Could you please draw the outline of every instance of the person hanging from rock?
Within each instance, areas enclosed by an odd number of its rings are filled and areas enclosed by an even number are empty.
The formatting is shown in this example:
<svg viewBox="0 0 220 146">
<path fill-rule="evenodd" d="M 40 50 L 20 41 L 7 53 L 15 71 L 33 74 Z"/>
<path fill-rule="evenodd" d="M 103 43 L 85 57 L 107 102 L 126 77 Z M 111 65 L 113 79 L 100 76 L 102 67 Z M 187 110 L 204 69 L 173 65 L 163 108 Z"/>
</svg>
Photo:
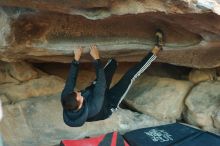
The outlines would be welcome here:
<svg viewBox="0 0 220 146">
<path fill-rule="evenodd" d="M 103 120 L 111 116 L 114 111 L 116 111 L 122 101 L 128 92 L 132 84 L 149 66 L 156 58 L 159 51 L 162 50 L 163 42 L 163 32 L 160 30 L 158 30 L 155 35 L 156 35 L 156 43 L 153 49 L 138 63 L 126 72 L 120 80 L 111 88 L 110 88 L 111 81 L 117 67 L 117 61 L 114 59 L 110 59 L 104 67 L 103 67 L 100 59 L 99 52 L 95 44 L 90 47 L 90 54 L 93 58 L 96 71 L 96 79 L 92 83 L 92 84 L 81 91 L 74 91 L 75 86 L 79 68 L 79 62 L 81 55 L 83 51 L 83 48 L 79 48 L 74 51 L 75 57 L 71 64 L 69 73 L 67 78 L 66 83 L 61 95 L 61 101 L 63 108 L 63 115 L 64 123 L 71 127 L 78 127 L 83 125 L 86 121 L 89 122 L 94 121 Z"/>
</svg>

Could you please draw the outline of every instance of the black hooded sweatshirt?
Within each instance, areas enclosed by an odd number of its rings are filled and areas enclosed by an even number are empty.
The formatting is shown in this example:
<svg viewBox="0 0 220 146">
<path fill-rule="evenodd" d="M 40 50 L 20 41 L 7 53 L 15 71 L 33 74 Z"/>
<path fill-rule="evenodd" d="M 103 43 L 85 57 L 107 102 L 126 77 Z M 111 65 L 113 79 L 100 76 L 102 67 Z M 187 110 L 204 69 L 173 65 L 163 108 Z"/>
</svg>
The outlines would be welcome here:
<svg viewBox="0 0 220 146">
<path fill-rule="evenodd" d="M 63 109 L 63 117 L 65 124 L 66 124 L 71 127 L 78 127 L 83 125 L 88 119 L 93 117 L 97 114 L 98 114 L 101 109 L 103 104 L 106 86 L 106 81 L 103 68 L 100 59 L 98 59 L 94 61 L 94 63 L 96 71 L 96 83 L 92 86 L 81 91 L 81 94 L 84 98 L 82 107 L 78 110 L 67 110 Z M 66 83 L 61 95 L 61 102 L 63 106 L 63 97 L 69 94 L 74 91 L 75 86 L 79 68 L 79 62 L 74 60 L 73 60 L 71 64 L 70 70 L 67 78 Z"/>
</svg>

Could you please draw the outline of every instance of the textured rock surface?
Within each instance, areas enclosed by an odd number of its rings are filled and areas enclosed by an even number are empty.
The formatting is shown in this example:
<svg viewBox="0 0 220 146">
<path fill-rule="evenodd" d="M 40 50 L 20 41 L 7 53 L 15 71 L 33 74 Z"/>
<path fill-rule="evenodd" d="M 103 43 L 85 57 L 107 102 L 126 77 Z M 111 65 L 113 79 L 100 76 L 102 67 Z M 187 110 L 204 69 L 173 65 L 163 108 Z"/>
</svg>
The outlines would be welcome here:
<svg viewBox="0 0 220 146">
<path fill-rule="evenodd" d="M 171 77 L 174 73 L 178 79 L 181 75 L 177 75 L 181 67 L 175 67 L 159 65 L 157 63 L 152 65 L 142 77 L 135 84 L 126 98 L 134 98 L 129 95 L 134 95 L 137 99 L 148 96 L 150 92 L 152 96 L 140 103 L 147 103 L 148 107 L 145 110 L 149 109 L 150 113 L 140 114 L 127 110 L 123 110 L 121 109 L 115 113 L 112 117 L 104 121 L 94 122 L 85 124 L 82 128 L 70 128 L 65 125 L 62 120 L 62 110 L 60 102 L 60 93 L 55 95 L 30 98 L 24 100 L 18 101 L 13 104 L 7 104 L 11 101 L 6 101 L 3 106 L 4 110 L 4 117 L 1 123 L 0 128 L 4 137 L 5 141 L 9 145 L 54 145 L 59 143 L 60 139 L 75 139 L 82 138 L 86 136 L 92 136 L 116 130 L 123 132 L 139 128 L 163 124 L 169 122 L 178 118 L 183 107 L 183 93 L 187 93 L 192 84 L 187 81 L 181 81 L 168 78 L 155 77 L 151 77 L 148 75 L 160 75 L 166 77 Z M 95 76 L 92 64 L 88 64 L 84 65 L 82 64 L 77 84 L 77 87 L 81 89 L 85 87 L 91 81 L 95 78 Z M 46 71 L 49 74 L 53 73 L 61 77 L 65 78 L 69 69 L 69 65 L 62 64 L 50 66 L 40 64 L 42 70 Z M 127 69 L 131 67 L 134 63 L 119 63 L 118 69 L 113 80 L 113 85 L 124 74 Z M 213 124 L 214 122 L 215 127 L 219 127 L 219 113 L 217 112 L 213 115 L 214 119 Z M 37 89 L 31 94 L 42 95 L 43 86 L 42 84 L 41 88 Z M 34 81 L 46 76 L 47 77 L 49 76 L 44 73 L 39 73 L 40 78 L 34 79 L 24 82 L 25 83 Z M 9 87 L 12 83 L 8 84 L 2 84 L 0 89 Z M 157 120 L 158 116 L 164 118 L 164 120 Z M 210 127 L 206 130 L 214 131 Z M 9 98 L 3 95 L 0 98 Z M 18 88 L 22 88 L 21 87 L 13 83 Z M 143 109 L 142 105 L 137 108 Z M 23 94 L 27 94 L 30 92 L 23 92 Z M 149 91 L 146 95 L 146 88 Z M 159 109 L 164 112 L 159 113 Z M 22 97 L 27 95 L 18 95 Z M 8 91 L 16 91 L 12 89 Z M 197 125 L 197 123 L 189 123 Z M 96 130 L 98 126 L 100 130 Z M 44 84 L 44 81 L 39 82 Z M 17 97 L 14 94 L 13 97 Z M 152 114 L 154 116 L 148 116 Z"/>
<path fill-rule="evenodd" d="M 0 94 L 0 99 L 2 104 L 9 104 L 10 102 L 11 101 L 7 98 L 9 97 L 6 97 L 3 93 L 1 96 Z"/>
<path fill-rule="evenodd" d="M 202 81 L 212 80 L 216 80 L 217 78 L 217 73 L 215 69 L 194 69 L 190 72 L 189 76 L 189 80 L 194 83 L 198 83 Z"/>
<path fill-rule="evenodd" d="M 74 15 L 81 15 L 86 17 L 90 19 L 102 19 L 111 16 L 112 14 L 117 15 L 130 14 L 134 14 L 148 12 L 154 12 L 159 11 L 157 12 L 174 13 L 199 13 L 203 12 L 212 11 L 217 14 L 220 14 L 219 5 L 219 1 L 217 0 L 160 0 L 99 0 L 81 1 L 75 0 L 77 1 L 66 0 L 64 4 L 62 1 L 45 1 L 41 0 L 37 1 L 31 0 L 27 1 L 21 0 L 8 0 L 6 1 L 0 1 L 0 5 L 7 6 L 14 6 L 34 9 L 38 10 L 51 11 Z"/>
<path fill-rule="evenodd" d="M 217 111 L 214 117 L 216 117 L 214 118 L 214 126 L 215 128 L 220 129 L 220 110 L 218 112 Z M 219 130 L 220 131 L 220 130 Z M 220 133 L 220 132 L 219 133 Z"/>
<path fill-rule="evenodd" d="M 180 118 L 181 116 L 182 111 L 184 107 L 184 100 L 188 92 L 192 86 L 191 82 L 186 81 L 174 80 L 175 79 L 163 78 L 150 76 L 146 76 L 142 75 L 138 80 L 132 88 L 128 93 L 127 97 L 125 99 L 126 103 L 138 111 L 154 117 L 161 120 L 166 120 L 175 121 L 175 120 Z"/>
<path fill-rule="evenodd" d="M 5 68 L 4 70 L 0 70 L 0 84 L 11 83 L 17 82 L 18 84 L 18 81 L 10 76 L 6 70 L 5 72 Z"/>
<path fill-rule="evenodd" d="M 94 0 L 86 1 L 78 0 L 74 1 L 46 0 L 0 0 L 0 61 L 14 62 L 9 64 L 0 62 L 0 98 L 3 102 L 4 110 L 4 118 L 0 128 L 8 145 L 51 145 L 58 144 L 60 139 L 71 138 L 81 138 L 87 136 L 91 136 L 117 130 L 122 132 L 138 128 L 166 123 L 148 116 L 125 110 L 119 110 L 108 120 L 86 124 L 80 128 L 70 128 L 63 124 L 59 95 L 44 97 L 55 92 L 60 92 L 63 87 L 63 80 L 57 77 L 51 76 L 31 66 L 28 62 L 51 62 L 70 63 L 73 58 L 73 50 L 80 46 L 86 47 L 81 61 L 85 62 L 92 61 L 88 54 L 90 44 L 96 43 L 100 49 L 101 56 L 105 59 L 113 56 L 119 61 L 133 62 L 138 61 L 154 46 L 154 33 L 157 28 L 161 28 L 165 33 L 166 45 L 163 52 L 159 54 L 157 61 L 172 64 L 197 68 L 217 68 L 217 75 L 220 76 L 220 9 L 219 0 Z M 184 97 L 189 90 L 192 84 L 186 81 L 179 81 L 172 79 L 153 77 L 145 77 L 138 80 L 126 101 L 135 106 L 138 110 L 155 117 L 172 121 L 180 117 L 183 107 Z M 191 124 L 199 126 L 207 130 L 218 132 L 220 127 L 219 81 L 201 83 L 192 90 L 186 102 L 185 120 Z M 94 79 L 94 72 L 90 70 L 81 71 L 77 87 L 81 89 Z M 175 71 L 165 72 L 158 70 L 148 74 L 185 80 L 188 75 L 177 74 L 181 71 L 177 67 Z M 195 83 L 211 78 L 210 73 L 199 76 L 195 73 L 191 73 L 190 79 Z M 124 69 L 114 77 L 113 84 L 117 81 L 125 70 Z M 62 77 L 66 77 L 62 71 L 58 71 Z M 63 69 L 56 66 L 56 71 Z M 41 97 L 29 98 L 36 96 Z"/>
<path fill-rule="evenodd" d="M 23 61 L 21 62 L 17 62 L 9 63 L 1 61 L 0 64 L 0 84 L 11 83 L 17 83 L 26 81 L 37 78 L 38 76 L 38 70 L 35 68 L 31 66 L 32 65 Z"/>
<path fill-rule="evenodd" d="M 186 121 L 190 123 L 191 124 L 196 125 L 204 129 L 216 131 L 220 133 L 219 125 L 219 121 L 220 101 L 220 82 L 218 81 L 206 81 L 208 82 L 203 82 L 194 87 L 188 96 L 186 100 L 187 111 L 186 112 L 185 117 Z"/>
<path fill-rule="evenodd" d="M 218 48 L 220 47 L 219 39 L 220 29 L 220 16 L 217 15 L 219 5 L 217 1 L 211 0 L 204 2 L 202 0 L 194 1 L 189 0 L 167 1 L 158 0 L 142 1 L 135 1 L 131 0 L 119 1 L 88 2 L 88 6 L 81 7 L 80 1 L 76 6 L 80 6 L 77 10 L 73 7 L 74 3 L 69 1 L 61 4 L 57 1 L 53 2 L 49 1 L 45 2 L 41 1 L 35 2 L 31 1 L 25 2 L 10 0 L 11 1 L 0 2 L 1 7 L 0 12 L 1 18 L 0 25 L 0 38 L 1 46 L 0 59 L 7 61 L 16 61 L 21 60 L 38 61 L 71 62 L 73 49 L 80 45 L 86 47 L 85 52 L 88 53 L 88 46 L 94 42 L 98 45 L 104 58 L 115 57 L 120 61 L 136 61 L 143 57 L 145 50 L 150 50 L 154 43 L 153 35 L 156 28 L 160 28 L 164 30 L 166 37 L 166 47 L 163 49 L 166 50 L 159 55 L 158 61 L 187 66 L 202 68 L 210 68 L 220 66 L 219 57 L 220 52 Z M 84 55 L 83 61 L 89 61 L 88 55 Z M 5 7 L 3 6 L 17 6 L 22 8 Z M 24 9 L 26 8 L 34 8 L 32 9 Z M 106 18 L 104 19 L 96 19 L 98 18 Z M 82 16 L 86 16 L 88 19 Z"/>
<path fill-rule="evenodd" d="M 83 127 L 77 128 L 71 128 L 65 125 L 62 120 L 62 111 L 60 101 L 60 94 L 50 96 L 33 98 L 30 100 L 22 101 L 17 103 L 13 105 L 6 105 L 3 107 L 4 113 L 4 117 L 2 122 L 0 126 L 1 131 L 4 136 L 5 143 L 9 145 L 20 145 L 24 146 L 37 145 L 52 145 L 59 144 L 61 139 L 73 139 L 82 138 L 86 136 L 92 136 L 109 132 L 117 130 L 123 133 L 134 129 L 157 125 L 161 124 L 165 124 L 167 122 L 160 121 L 148 116 L 121 109 L 112 115 L 109 119 L 102 121 L 94 122 L 85 124 Z M 98 126 L 99 130 L 96 130 Z"/>
<path fill-rule="evenodd" d="M 5 94 L 12 102 L 16 102 L 20 100 L 30 98 L 35 96 L 39 96 L 48 95 L 56 93 L 61 92 L 64 86 L 64 80 L 58 77 L 54 76 L 42 76 L 42 77 L 25 82 L 17 84 L 5 84 L 4 86 L 0 86 L 1 91 L 0 92 L 1 94 Z"/>
<path fill-rule="evenodd" d="M 34 69 L 31 65 L 25 62 L 16 62 L 14 63 L 9 63 L 7 67 L 5 68 L 8 68 L 8 72 L 10 75 L 11 76 L 19 81 L 25 81 L 33 79 L 38 77 L 38 72 L 35 70 Z"/>
<path fill-rule="evenodd" d="M 2 79 L 0 82 L 0 93 L 2 97 L 3 103 L 16 102 L 20 100 L 29 98 L 35 96 L 40 96 L 54 94 L 60 92 L 63 88 L 64 84 L 64 80 L 63 79 L 56 76 L 48 75 L 45 73 L 34 67 L 30 64 L 26 62 L 22 61 L 24 62 L 14 62 L 12 63 L 0 62 L 0 79 Z"/>
</svg>

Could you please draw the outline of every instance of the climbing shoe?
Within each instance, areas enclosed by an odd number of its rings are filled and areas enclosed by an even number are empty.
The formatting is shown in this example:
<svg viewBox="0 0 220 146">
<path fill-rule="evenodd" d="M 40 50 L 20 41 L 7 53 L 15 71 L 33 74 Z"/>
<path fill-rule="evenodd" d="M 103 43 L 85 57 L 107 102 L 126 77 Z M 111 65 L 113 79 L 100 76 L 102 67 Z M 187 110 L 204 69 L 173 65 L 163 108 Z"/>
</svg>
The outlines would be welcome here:
<svg viewBox="0 0 220 146">
<path fill-rule="evenodd" d="M 157 29 L 155 34 L 156 40 L 156 44 L 154 44 L 162 50 L 164 45 L 164 34 L 162 30 L 158 29 Z"/>
</svg>

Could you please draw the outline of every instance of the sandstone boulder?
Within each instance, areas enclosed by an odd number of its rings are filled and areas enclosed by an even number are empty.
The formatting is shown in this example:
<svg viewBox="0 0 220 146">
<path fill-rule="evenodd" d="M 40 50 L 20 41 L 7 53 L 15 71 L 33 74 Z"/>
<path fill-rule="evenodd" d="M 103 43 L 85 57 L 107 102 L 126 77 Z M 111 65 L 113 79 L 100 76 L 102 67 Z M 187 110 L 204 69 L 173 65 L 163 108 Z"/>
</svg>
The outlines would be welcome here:
<svg viewBox="0 0 220 146">
<path fill-rule="evenodd" d="M 34 9 L 34 10 L 51 11 L 56 12 L 73 15 L 81 15 L 89 19 L 102 19 L 108 17 L 112 15 L 117 15 L 134 14 L 148 12 L 163 12 L 169 14 L 169 13 L 174 14 L 178 13 L 181 14 L 189 12 L 194 13 L 203 13 L 208 11 L 212 11 L 213 13 L 220 14 L 219 5 L 219 1 L 217 0 L 177 0 L 173 1 L 167 0 L 139 0 L 141 1 L 135 0 L 107 0 L 85 1 L 76 1 L 66 0 L 65 3 L 58 1 L 37 1 L 31 0 L 27 1 L 17 0 L 12 0 L 8 1 L 0 1 L 0 5 L 7 6 L 13 6 Z"/>
<path fill-rule="evenodd" d="M 38 77 L 38 72 L 29 64 L 25 62 L 14 62 L 12 63 L 8 63 L 8 66 L 7 66 L 9 74 L 14 78 L 20 81 L 25 81 L 33 79 Z"/>
<path fill-rule="evenodd" d="M 216 113 L 214 117 L 214 127 L 218 129 L 220 129 L 220 110 L 217 112 Z"/>
<path fill-rule="evenodd" d="M 89 50 L 89 45 L 96 43 L 101 51 L 101 57 L 106 58 L 114 57 L 120 61 L 137 61 L 141 59 L 147 51 L 149 51 L 155 45 L 154 34 L 156 29 L 160 28 L 165 32 L 166 44 L 163 51 L 159 55 L 157 61 L 192 67 L 203 68 L 211 68 L 220 66 L 219 58 L 220 54 L 219 48 L 220 28 L 220 16 L 211 12 L 207 13 L 204 11 L 190 11 L 193 4 L 185 1 L 153 1 L 139 1 L 127 0 L 114 7 L 118 15 L 103 19 L 91 20 L 73 13 L 69 14 L 57 13 L 49 11 L 45 11 L 40 8 L 38 10 L 13 7 L 3 7 L 8 4 L 2 4 L 0 8 L 0 39 L 0 46 L 1 50 L 0 55 L 0 60 L 11 62 L 16 62 L 19 60 L 26 60 L 34 62 L 61 62 L 65 63 L 73 61 L 71 56 L 74 50 L 79 46 L 84 46 L 86 55 L 82 55 L 82 61 L 89 62 L 88 54 Z M 96 8 L 88 12 L 97 15 Z M 171 9 L 173 14 L 161 12 L 167 12 Z M 133 2 L 137 4 L 134 7 Z M 130 14 L 128 15 L 120 15 L 122 14 Z M 158 4 L 161 7 L 157 8 Z M 174 7 L 170 6 L 174 4 Z M 41 6 L 43 7 L 45 3 Z"/>
<path fill-rule="evenodd" d="M 10 76 L 10 73 L 9 75 L 8 70 L 6 66 L 8 65 L 8 63 L 1 61 L 0 62 L 0 84 L 11 83 L 19 83 L 19 81 Z"/>
<path fill-rule="evenodd" d="M 40 96 L 54 94 L 62 91 L 62 90 L 64 86 L 64 80 L 58 77 L 54 76 L 42 76 L 42 77 L 35 79 L 29 80 L 29 81 L 18 84 L 5 84 L 5 85 L 0 87 L 1 89 L 0 93 L 4 94 L 13 102 L 19 101 L 20 100 L 29 98 L 35 96 Z"/>
<path fill-rule="evenodd" d="M 136 81 L 132 88 L 128 93 L 126 99 L 125 97 L 125 102 L 130 106 L 138 111 L 154 117 L 161 120 L 168 120 L 173 121 L 180 118 L 181 116 L 182 111 L 184 107 L 184 100 L 192 85 L 190 82 L 186 81 L 177 80 L 169 78 L 164 78 L 149 76 L 145 76 L 143 75 Z"/>
<path fill-rule="evenodd" d="M 10 76 L 7 72 L 0 70 L 0 84 L 11 83 L 18 83 L 20 82 Z"/>
<path fill-rule="evenodd" d="M 10 102 L 10 101 L 3 93 L 1 96 L 0 94 L 0 99 L 2 104 L 9 104 Z"/>
<path fill-rule="evenodd" d="M 217 73 L 215 69 L 194 69 L 190 72 L 189 76 L 189 80 L 194 83 L 198 83 L 202 81 L 212 80 L 216 80 L 217 78 Z"/>
<path fill-rule="evenodd" d="M 185 115 L 185 120 L 189 123 L 200 127 L 207 130 L 212 130 L 216 131 L 216 130 L 220 132 L 219 123 L 220 100 L 220 81 L 207 81 L 199 84 L 193 88 L 186 99 L 185 105 L 186 103 L 187 109 Z"/>
<path fill-rule="evenodd" d="M 4 140 L 7 145 L 20 145 L 24 146 L 37 145 L 52 145 L 59 144 L 61 139 L 74 139 L 83 138 L 86 136 L 93 136 L 110 132 L 117 130 L 122 133 L 128 131 L 135 129 L 140 128 L 158 125 L 168 123 L 163 121 L 159 121 L 152 117 L 145 115 L 129 111 L 129 110 L 120 109 L 109 118 L 109 119 L 101 121 L 86 123 L 84 126 L 76 128 L 69 127 L 64 124 L 62 114 L 62 109 L 60 101 L 60 93 L 52 96 L 31 98 L 31 99 L 19 102 L 13 105 L 7 105 L 3 106 L 4 114 L 3 120 L 0 127 Z"/>
</svg>

